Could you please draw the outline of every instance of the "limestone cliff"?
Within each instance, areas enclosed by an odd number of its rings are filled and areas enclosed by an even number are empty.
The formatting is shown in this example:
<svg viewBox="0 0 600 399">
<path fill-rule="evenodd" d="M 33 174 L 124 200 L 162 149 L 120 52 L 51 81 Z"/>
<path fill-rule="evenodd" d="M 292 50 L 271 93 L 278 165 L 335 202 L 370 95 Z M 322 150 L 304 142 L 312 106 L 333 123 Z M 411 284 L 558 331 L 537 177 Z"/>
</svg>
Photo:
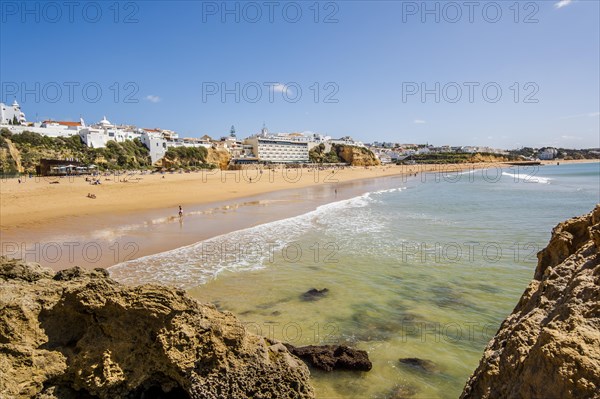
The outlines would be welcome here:
<svg viewBox="0 0 600 399">
<path fill-rule="evenodd" d="M 345 145 L 341 145 L 337 147 L 337 154 L 341 161 L 349 164 L 353 166 L 375 166 L 380 165 L 380 162 L 374 154 L 369 149 L 362 147 L 351 146 Z"/>
<path fill-rule="evenodd" d="M 309 374 L 306 365 L 288 352 L 284 345 L 249 333 L 233 315 L 219 312 L 212 306 L 200 304 L 181 291 L 154 285 L 131 287 L 121 285 L 110 279 L 107 272 L 101 269 L 90 271 L 76 268 L 54 273 L 37 265 L 0 259 L 0 398 L 145 398 L 154 397 L 159 398 L 313 398 L 313 392 L 308 382 Z"/>
<path fill-rule="evenodd" d="M 506 157 L 501 155 L 495 154 L 485 154 L 477 153 L 470 157 L 470 158 L 468 162 L 475 163 L 481 163 L 485 162 L 489 163 L 500 162 L 504 162 L 510 160 Z"/>
<path fill-rule="evenodd" d="M 538 263 L 534 277 L 513 312 L 502 324 L 496 335 L 487 346 L 479 365 L 465 386 L 461 398 L 534 398 L 553 399 L 600 398 L 600 204 L 592 213 L 560 223 L 553 231 L 548 247 L 538 253 Z"/>
<path fill-rule="evenodd" d="M 223 170 L 227 169 L 231 159 L 231 155 L 228 151 L 221 149 L 217 149 L 209 148 L 207 156 L 207 163 L 218 165 L 219 168 Z"/>
</svg>

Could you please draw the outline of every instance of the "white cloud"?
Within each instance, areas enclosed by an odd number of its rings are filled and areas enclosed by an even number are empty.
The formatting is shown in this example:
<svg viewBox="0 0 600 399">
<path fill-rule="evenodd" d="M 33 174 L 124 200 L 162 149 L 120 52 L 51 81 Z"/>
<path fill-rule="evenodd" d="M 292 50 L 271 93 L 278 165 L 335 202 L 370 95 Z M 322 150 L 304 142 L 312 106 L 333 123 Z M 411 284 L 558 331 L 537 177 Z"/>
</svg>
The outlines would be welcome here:
<svg viewBox="0 0 600 399">
<path fill-rule="evenodd" d="M 280 83 L 276 83 L 271 86 L 273 91 L 274 92 L 279 93 L 283 93 L 286 95 L 294 95 L 292 88 L 287 85 Z"/>
<path fill-rule="evenodd" d="M 161 101 L 161 98 L 159 96 L 153 95 L 148 95 L 144 98 L 148 101 L 152 103 L 157 103 Z"/>
<path fill-rule="evenodd" d="M 287 91 L 287 86 L 283 84 L 279 83 L 273 85 L 273 90 L 276 92 L 282 92 Z"/>
<path fill-rule="evenodd" d="M 412 122 L 415 124 L 425 124 L 426 122 L 425 120 L 417 119 L 416 119 Z"/>
<path fill-rule="evenodd" d="M 569 5 L 574 1 L 572 0 L 561 0 L 554 4 L 554 6 L 557 10 L 558 9 L 565 7 Z"/>
</svg>

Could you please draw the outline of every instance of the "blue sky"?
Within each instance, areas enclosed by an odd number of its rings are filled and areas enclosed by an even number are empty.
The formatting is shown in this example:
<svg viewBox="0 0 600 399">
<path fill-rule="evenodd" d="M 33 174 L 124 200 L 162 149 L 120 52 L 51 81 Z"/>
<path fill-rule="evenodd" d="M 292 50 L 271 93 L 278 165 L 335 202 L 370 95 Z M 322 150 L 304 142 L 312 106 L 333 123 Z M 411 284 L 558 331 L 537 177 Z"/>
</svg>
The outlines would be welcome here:
<svg viewBox="0 0 600 399">
<path fill-rule="evenodd" d="M 572 148 L 599 147 L 600 2 L 594 0 L 466 2 L 349 1 L 331 2 L 198 2 L 191 1 L 82 2 L 70 9 L 62 2 L 16 2 L 3 0 L 1 4 L 0 47 L 1 102 L 12 102 L 16 97 L 30 121 L 47 119 L 99 121 L 104 114 L 111 122 L 172 129 L 184 136 L 226 135 L 233 124 L 242 138 L 260 130 L 264 121 L 271 131 L 312 131 L 335 136 L 350 135 L 359 140 L 460 145 L 487 145 L 504 148 L 551 145 Z"/>
</svg>

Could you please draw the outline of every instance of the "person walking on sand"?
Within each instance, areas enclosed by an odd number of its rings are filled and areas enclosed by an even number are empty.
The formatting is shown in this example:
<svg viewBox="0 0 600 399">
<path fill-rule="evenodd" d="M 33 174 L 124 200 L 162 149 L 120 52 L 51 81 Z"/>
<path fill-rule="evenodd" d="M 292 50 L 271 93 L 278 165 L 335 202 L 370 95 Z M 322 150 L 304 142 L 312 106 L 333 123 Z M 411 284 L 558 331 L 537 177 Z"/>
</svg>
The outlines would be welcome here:
<svg viewBox="0 0 600 399">
<path fill-rule="evenodd" d="M 180 219 L 183 215 L 182 207 L 180 204 L 179 207 L 179 212 L 178 212 Z"/>
</svg>

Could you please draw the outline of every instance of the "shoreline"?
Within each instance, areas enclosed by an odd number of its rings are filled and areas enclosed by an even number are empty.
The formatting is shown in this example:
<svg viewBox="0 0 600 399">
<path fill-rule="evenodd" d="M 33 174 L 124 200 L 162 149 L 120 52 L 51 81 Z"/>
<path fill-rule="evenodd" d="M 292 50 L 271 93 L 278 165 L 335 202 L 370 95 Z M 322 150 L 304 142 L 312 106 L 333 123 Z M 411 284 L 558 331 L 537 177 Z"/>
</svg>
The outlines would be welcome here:
<svg viewBox="0 0 600 399">
<path fill-rule="evenodd" d="M 331 174 L 331 170 L 320 171 L 318 175 L 303 169 L 299 179 L 293 181 L 292 169 L 286 179 L 282 171 L 278 171 L 274 178 L 252 183 L 244 179 L 241 171 L 226 171 L 210 174 L 169 174 L 165 177 L 144 175 L 141 183 L 123 183 L 116 179 L 103 186 L 89 186 L 83 178 L 65 179 L 69 185 L 54 185 L 46 182 L 18 184 L 14 181 L 11 188 L 2 183 L 2 254 L 25 253 L 24 259 L 38 262 L 55 269 L 79 265 L 87 268 L 98 267 L 107 268 L 122 262 L 175 249 L 227 233 L 303 214 L 325 204 L 350 198 L 398 182 L 389 180 L 404 177 L 403 181 L 414 174 L 471 170 L 507 166 L 499 163 L 481 163 L 477 164 L 387 166 L 364 168 L 347 168 Z M 53 199 L 23 220 L 20 216 L 28 207 L 24 206 L 12 218 L 22 222 L 15 225 L 6 224 L 6 192 L 24 196 L 26 202 L 37 202 L 39 196 L 49 192 Z M 107 212 L 104 206 L 81 210 L 81 206 L 69 203 L 69 199 L 79 195 L 94 205 L 102 197 L 107 201 L 114 199 L 111 212 Z M 92 188 L 102 188 L 98 200 L 86 199 L 84 193 Z M 176 215 L 178 203 L 183 205 L 185 217 L 180 220 Z M 174 200 L 184 191 L 188 194 L 178 202 Z M 40 221 L 35 219 L 40 212 L 48 212 Z M 152 198 L 139 206 L 139 198 Z M 198 190 L 204 190 L 207 195 L 199 197 Z"/>
<path fill-rule="evenodd" d="M 284 170 L 279 169 L 272 175 L 266 170 L 260 175 L 256 170 L 244 171 L 204 171 L 195 173 L 110 175 L 101 177 L 101 185 L 91 185 L 82 177 L 66 177 L 62 178 L 44 177 L 24 178 L 22 185 L 15 179 L 4 179 L 0 185 L 0 231 L 8 231 L 16 229 L 59 223 L 65 219 L 101 215 L 119 216 L 133 212 L 158 210 L 171 208 L 176 216 L 178 205 L 192 206 L 244 198 L 289 189 L 320 185 L 324 186 L 370 178 L 411 174 L 432 171 L 446 171 L 484 168 L 494 166 L 503 166 L 503 163 L 451 164 L 393 165 L 370 167 L 348 167 L 344 169 L 326 169 L 317 171 L 305 168 Z M 555 165 L 556 161 L 542 161 L 542 165 Z M 565 164 L 584 162 L 576 161 L 557 161 Z M 96 199 L 87 198 L 87 193 L 96 194 Z M 592 162 L 600 162 L 596 160 L 581 160 Z M 56 180 L 60 184 L 50 184 Z"/>
<path fill-rule="evenodd" d="M 316 171 L 302 168 L 299 177 L 295 169 L 285 171 L 280 169 L 269 177 L 266 169 L 262 175 L 254 171 L 205 171 L 193 173 L 114 175 L 102 176 L 100 185 L 91 185 L 82 177 L 69 177 L 59 178 L 49 177 L 24 179 L 25 183 L 19 184 L 15 179 L 4 180 L 0 186 L 0 232 L 61 222 L 66 218 L 75 218 L 99 215 L 119 216 L 133 212 L 161 210 L 169 207 L 176 216 L 178 205 L 192 206 L 246 198 L 288 189 L 304 188 L 310 186 L 328 186 L 351 181 L 381 177 L 436 171 L 448 171 L 499 165 L 495 163 L 474 164 L 421 165 L 362 167 L 349 167 L 345 169 L 328 169 Z M 96 194 L 96 199 L 87 198 L 87 193 Z M 259 176 L 251 182 L 252 174 Z M 56 180 L 60 184 L 50 184 Z"/>
<path fill-rule="evenodd" d="M 2 233 L 2 254 L 40 263 L 56 270 L 77 265 L 87 268 L 101 267 L 106 268 L 122 262 L 175 249 L 231 232 L 299 215 L 310 211 L 321 205 L 354 197 L 370 190 L 378 190 L 383 184 L 398 185 L 397 179 L 402 178 L 403 174 L 392 174 L 341 180 L 337 183 L 317 184 L 308 184 L 250 195 L 222 200 L 184 206 L 184 216 L 182 220 L 173 214 L 177 208 L 125 211 L 100 217 L 94 214 L 68 217 L 26 228 L 8 229 Z"/>
</svg>

